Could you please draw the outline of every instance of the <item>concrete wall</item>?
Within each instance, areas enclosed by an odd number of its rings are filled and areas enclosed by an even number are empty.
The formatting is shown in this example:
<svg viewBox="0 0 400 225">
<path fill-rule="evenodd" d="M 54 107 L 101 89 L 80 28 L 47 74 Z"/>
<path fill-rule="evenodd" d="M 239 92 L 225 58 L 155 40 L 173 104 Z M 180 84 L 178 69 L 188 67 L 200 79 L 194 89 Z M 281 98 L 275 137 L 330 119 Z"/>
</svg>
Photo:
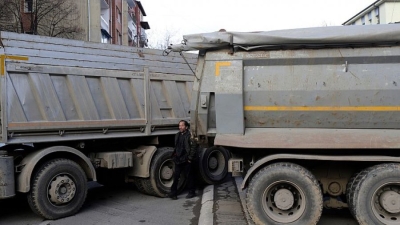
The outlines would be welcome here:
<svg viewBox="0 0 400 225">
<path fill-rule="evenodd" d="M 82 0 L 80 1 L 76 1 L 80 15 L 79 21 L 75 21 L 80 24 L 83 30 L 84 30 L 82 35 L 81 38 L 77 38 L 77 39 L 86 41 L 99 42 L 101 41 L 101 37 L 100 16 L 100 1 L 96 0 Z M 88 11 L 88 7 L 90 7 L 90 13 Z"/>
<path fill-rule="evenodd" d="M 122 1 L 122 35 L 123 39 L 122 40 L 122 44 L 128 46 L 128 12 L 128 5 L 126 1 Z"/>
</svg>

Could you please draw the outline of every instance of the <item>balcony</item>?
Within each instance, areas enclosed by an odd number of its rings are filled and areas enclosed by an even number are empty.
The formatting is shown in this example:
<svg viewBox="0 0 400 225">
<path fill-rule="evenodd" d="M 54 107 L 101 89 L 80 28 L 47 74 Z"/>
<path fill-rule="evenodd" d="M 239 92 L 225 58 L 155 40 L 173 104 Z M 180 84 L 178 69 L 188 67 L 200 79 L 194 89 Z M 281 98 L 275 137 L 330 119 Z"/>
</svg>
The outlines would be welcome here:
<svg viewBox="0 0 400 225">
<path fill-rule="evenodd" d="M 127 0 L 127 2 L 129 6 L 129 7 L 134 8 L 135 8 L 136 4 L 135 6 L 135 1 L 133 0 Z"/>
<path fill-rule="evenodd" d="M 108 21 L 103 18 L 103 16 L 101 16 L 101 28 L 107 31 L 109 31 L 109 26 Z"/>
<path fill-rule="evenodd" d="M 135 13 L 134 8 L 129 8 L 128 13 L 129 17 L 128 15 L 128 20 L 134 21 L 133 22 L 135 25 L 136 27 L 136 23 L 137 21 Z"/>
<path fill-rule="evenodd" d="M 101 9 L 109 9 L 109 4 L 105 1 L 107 0 L 100 0 L 101 4 Z"/>
<path fill-rule="evenodd" d="M 128 27 L 128 37 L 129 41 L 132 41 L 134 39 L 134 35 L 132 30 Z"/>
</svg>

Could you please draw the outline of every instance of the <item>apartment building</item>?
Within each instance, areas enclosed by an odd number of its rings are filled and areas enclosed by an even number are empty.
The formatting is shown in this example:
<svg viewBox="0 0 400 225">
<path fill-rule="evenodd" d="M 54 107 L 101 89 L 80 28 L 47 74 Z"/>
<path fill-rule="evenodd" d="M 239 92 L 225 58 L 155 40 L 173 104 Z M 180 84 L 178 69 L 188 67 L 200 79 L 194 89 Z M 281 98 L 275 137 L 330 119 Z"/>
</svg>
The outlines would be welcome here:
<svg viewBox="0 0 400 225">
<path fill-rule="evenodd" d="M 64 0 L 61 5 L 57 0 L 53 2 L 38 0 L 13 0 L 6 3 L 1 3 L 0 7 L 4 7 L 1 4 L 13 4 L 7 12 L 0 11 L 5 15 L 0 16 L 0 30 L 6 30 L 16 32 L 60 37 L 88 41 L 142 47 L 146 47 L 148 42 L 146 32 L 150 27 L 149 23 L 142 20 L 146 14 L 143 6 L 140 1 L 130 0 Z M 69 30 L 75 29 L 73 33 L 66 32 L 61 35 L 52 35 L 51 31 L 57 31 L 53 25 L 53 20 L 61 10 L 64 14 L 57 23 L 57 28 Z M 48 19 L 43 19 L 39 21 L 35 18 L 44 14 L 44 12 L 37 12 L 52 7 L 58 7 L 53 10 L 54 12 L 48 14 Z M 10 19 L 8 15 L 21 15 Z M 35 26 L 35 22 L 40 23 L 40 26 Z"/>
<path fill-rule="evenodd" d="M 146 30 L 150 29 L 150 26 L 148 22 L 142 20 L 145 15 L 146 17 L 146 13 L 142 4 L 141 1 L 127 0 L 128 6 L 128 45 L 131 46 L 141 47 L 148 46 L 148 41 L 147 37 Z"/>
<path fill-rule="evenodd" d="M 83 24 L 84 34 L 85 32 L 84 39 L 89 41 L 141 47 L 146 47 L 148 42 L 146 32 L 150 27 L 148 22 L 143 21 L 143 18 L 146 14 L 143 6 L 140 1 L 130 0 L 88 0 L 79 2 L 80 16 L 80 24 Z"/>
<path fill-rule="evenodd" d="M 400 0 L 377 0 L 354 16 L 341 25 L 366 25 L 381 24 L 400 23 Z"/>
</svg>

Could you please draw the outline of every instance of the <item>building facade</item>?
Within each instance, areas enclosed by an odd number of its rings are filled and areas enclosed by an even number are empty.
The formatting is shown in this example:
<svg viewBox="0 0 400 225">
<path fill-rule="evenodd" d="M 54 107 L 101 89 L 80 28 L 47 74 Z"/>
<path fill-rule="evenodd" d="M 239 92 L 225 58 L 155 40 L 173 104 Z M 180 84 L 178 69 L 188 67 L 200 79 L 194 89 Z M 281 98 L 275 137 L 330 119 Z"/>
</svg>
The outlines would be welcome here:
<svg viewBox="0 0 400 225">
<path fill-rule="evenodd" d="M 41 35 L 75 39 L 79 40 L 106 43 L 139 47 L 146 47 L 148 42 L 146 32 L 150 27 L 148 22 L 143 21 L 143 18 L 146 14 L 143 6 L 140 1 L 130 0 L 64 0 L 61 5 L 58 0 L 51 1 L 35 0 L 12 0 L 5 3 L 0 2 L 0 7 L 5 7 L 5 4 L 9 4 L 6 11 L 0 9 L 0 30 L 4 30 L 21 33 L 27 33 Z M 52 13 L 47 13 L 48 19 L 42 16 L 46 7 L 48 8 L 55 7 Z M 64 29 L 65 32 L 60 36 L 55 28 Z M 56 23 L 58 27 L 53 27 L 54 19 L 58 17 L 60 21 Z M 43 18 L 40 22 L 37 18 Z M 58 15 L 61 11 L 63 15 Z M 35 23 L 41 24 L 35 26 Z"/>
<path fill-rule="evenodd" d="M 143 16 L 146 16 L 143 6 L 140 1 L 130 0 L 88 0 L 79 2 L 80 15 L 81 15 L 79 23 L 83 25 L 85 31 L 82 40 L 105 43 L 134 46 L 137 47 L 146 47 L 148 42 L 145 30 L 150 29 L 148 22 L 143 21 Z"/>
<path fill-rule="evenodd" d="M 373 3 L 351 18 L 341 25 L 366 25 L 381 24 L 400 23 L 400 0 L 378 0 Z"/>
</svg>

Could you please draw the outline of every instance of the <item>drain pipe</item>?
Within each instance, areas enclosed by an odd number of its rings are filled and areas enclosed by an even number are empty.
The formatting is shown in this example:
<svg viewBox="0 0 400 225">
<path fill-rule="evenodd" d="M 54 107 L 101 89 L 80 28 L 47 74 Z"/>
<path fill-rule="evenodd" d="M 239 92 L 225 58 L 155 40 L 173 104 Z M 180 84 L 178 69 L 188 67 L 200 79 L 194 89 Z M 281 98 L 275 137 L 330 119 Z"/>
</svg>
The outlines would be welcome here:
<svg viewBox="0 0 400 225">
<path fill-rule="evenodd" d="M 87 4 L 88 10 L 87 8 L 88 16 L 88 41 L 91 41 L 91 28 L 90 30 L 91 26 L 91 21 L 90 6 L 90 0 L 87 0 Z"/>
</svg>

